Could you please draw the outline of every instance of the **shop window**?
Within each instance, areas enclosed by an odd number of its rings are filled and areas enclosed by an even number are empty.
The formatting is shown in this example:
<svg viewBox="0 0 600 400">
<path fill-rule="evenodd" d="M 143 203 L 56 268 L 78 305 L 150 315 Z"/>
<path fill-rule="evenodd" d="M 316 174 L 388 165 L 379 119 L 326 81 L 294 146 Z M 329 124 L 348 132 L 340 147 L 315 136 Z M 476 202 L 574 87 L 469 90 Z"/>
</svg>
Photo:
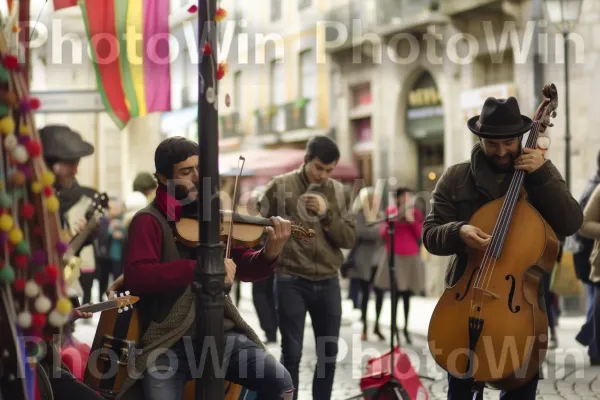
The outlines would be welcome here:
<svg viewBox="0 0 600 400">
<path fill-rule="evenodd" d="M 354 87 L 352 90 L 353 107 L 357 107 L 370 104 L 372 103 L 372 98 L 370 85 L 368 82 L 367 84 L 363 84 L 359 86 Z"/>
</svg>

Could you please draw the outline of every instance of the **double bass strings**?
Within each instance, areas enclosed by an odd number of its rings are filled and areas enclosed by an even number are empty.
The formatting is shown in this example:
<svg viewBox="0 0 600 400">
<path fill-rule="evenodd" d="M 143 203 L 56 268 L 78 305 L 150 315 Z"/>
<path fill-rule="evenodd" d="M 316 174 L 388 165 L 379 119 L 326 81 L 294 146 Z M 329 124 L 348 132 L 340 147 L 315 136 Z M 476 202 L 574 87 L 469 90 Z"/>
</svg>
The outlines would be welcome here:
<svg viewBox="0 0 600 400">
<path fill-rule="evenodd" d="M 486 251 L 483 259 L 481 263 L 481 268 L 477 275 L 474 288 L 487 289 L 493 273 L 497 259 L 494 259 L 493 255 L 502 245 L 502 237 L 507 233 L 513 213 L 507 211 L 514 206 L 519 194 L 519 190 L 525 175 L 524 171 L 518 169 L 509 187 L 507 196 L 501 209 L 499 221 L 495 225 L 492 234 L 492 242 L 490 247 Z M 534 125 L 531 131 L 525 147 L 532 148 L 537 139 L 539 131 L 539 123 L 534 120 Z M 483 302 L 480 300 L 476 309 L 474 317 L 479 318 L 483 308 Z M 488 279 L 488 271 L 491 272 Z M 473 307 L 470 312 L 473 313 Z M 483 282 L 483 286 L 479 284 Z M 473 299 L 474 303 L 477 300 Z"/>
</svg>

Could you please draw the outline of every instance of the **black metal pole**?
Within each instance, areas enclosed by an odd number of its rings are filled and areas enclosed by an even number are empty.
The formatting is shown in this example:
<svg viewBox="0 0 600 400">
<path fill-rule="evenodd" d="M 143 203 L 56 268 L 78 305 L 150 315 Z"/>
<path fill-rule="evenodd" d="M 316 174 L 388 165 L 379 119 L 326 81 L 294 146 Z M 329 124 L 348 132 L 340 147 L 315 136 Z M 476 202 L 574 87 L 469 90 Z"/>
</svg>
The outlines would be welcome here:
<svg viewBox="0 0 600 400">
<path fill-rule="evenodd" d="M 570 143 L 571 138 L 570 135 L 570 114 L 569 91 L 569 71 L 568 38 L 568 31 L 563 31 L 564 46 L 565 76 L 565 182 L 568 189 L 570 190 Z"/>
<path fill-rule="evenodd" d="M 218 372 L 223 364 L 224 334 L 223 318 L 224 302 L 224 270 L 223 249 L 220 243 L 220 219 L 218 153 L 218 112 L 215 107 L 218 97 L 218 88 L 215 76 L 217 55 L 217 33 L 214 17 L 216 9 L 216 0 L 206 0 L 199 3 L 198 11 L 199 33 L 198 53 L 201 58 L 199 68 L 198 124 L 199 166 L 201 180 L 198 208 L 200 242 L 197 257 L 197 263 L 194 277 L 196 293 L 196 322 L 199 346 L 197 354 L 208 344 L 216 347 L 217 358 L 210 349 L 205 350 L 206 362 L 201 368 L 202 374 L 196 378 L 195 396 L 196 400 L 224 400 L 224 375 Z M 203 55 L 204 42 L 203 37 L 210 41 L 213 57 Z M 214 96 L 205 95 L 208 90 L 214 90 Z"/>
</svg>

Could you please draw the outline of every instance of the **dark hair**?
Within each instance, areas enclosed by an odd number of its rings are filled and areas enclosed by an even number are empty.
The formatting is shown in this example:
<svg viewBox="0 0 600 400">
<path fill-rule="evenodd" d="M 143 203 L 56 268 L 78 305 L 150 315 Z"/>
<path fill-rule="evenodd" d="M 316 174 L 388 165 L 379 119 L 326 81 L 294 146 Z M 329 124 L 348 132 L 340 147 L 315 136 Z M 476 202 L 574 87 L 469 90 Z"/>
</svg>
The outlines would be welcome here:
<svg viewBox="0 0 600 400">
<path fill-rule="evenodd" d="M 326 136 L 315 136 L 308 141 L 306 147 L 306 152 L 307 162 L 309 162 L 313 159 L 316 158 L 325 164 L 336 162 L 340 159 L 340 152 L 336 143 L 330 138 Z"/>
<path fill-rule="evenodd" d="M 144 192 L 156 189 L 157 183 L 153 175 L 147 172 L 142 172 L 137 174 L 134 180 L 133 185 L 133 191 Z"/>
<path fill-rule="evenodd" d="M 413 193 L 413 190 L 408 187 L 400 187 L 396 189 L 396 198 L 406 193 Z"/>
<path fill-rule="evenodd" d="M 173 167 L 174 165 L 184 161 L 190 157 L 199 154 L 199 149 L 196 143 L 184 137 L 176 136 L 163 140 L 156 149 L 154 158 L 155 162 L 156 178 L 159 173 L 168 179 L 171 179 L 173 175 Z"/>
</svg>

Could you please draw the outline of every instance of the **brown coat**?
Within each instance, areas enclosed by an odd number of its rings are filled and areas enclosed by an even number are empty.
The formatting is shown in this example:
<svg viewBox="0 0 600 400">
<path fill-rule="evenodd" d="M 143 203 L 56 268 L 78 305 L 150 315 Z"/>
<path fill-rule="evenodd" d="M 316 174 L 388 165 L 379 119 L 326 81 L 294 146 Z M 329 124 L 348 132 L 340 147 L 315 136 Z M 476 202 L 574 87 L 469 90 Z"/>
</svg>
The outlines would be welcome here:
<svg viewBox="0 0 600 400">
<path fill-rule="evenodd" d="M 507 192 L 513 173 L 507 174 L 501 184 L 497 183 L 496 177 L 485 157 L 481 146 L 478 142 L 472 149 L 471 160 L 449 167 L 440 178 L 432 195 L 431 210 L 423 224 L 423 244 L 432 255 L 451 256 L 446 276 L 446 282 L 451 285 L 455 284 L 463 274 L 467 264 L 466 246 L 459 235 L 460 228 L 467 223 L 475 212 L 486 203 L 501 197 Z M 547 160 L 537 171 L 525 177 L 524 186 L 528 201 L 542 216 L 549 224 L 558 236 L 569 236 L 578 231 L 582 224 L 583 214 L 580 206 L 568 190 L 561 175 L 551 161 Z"/>
</svg>

